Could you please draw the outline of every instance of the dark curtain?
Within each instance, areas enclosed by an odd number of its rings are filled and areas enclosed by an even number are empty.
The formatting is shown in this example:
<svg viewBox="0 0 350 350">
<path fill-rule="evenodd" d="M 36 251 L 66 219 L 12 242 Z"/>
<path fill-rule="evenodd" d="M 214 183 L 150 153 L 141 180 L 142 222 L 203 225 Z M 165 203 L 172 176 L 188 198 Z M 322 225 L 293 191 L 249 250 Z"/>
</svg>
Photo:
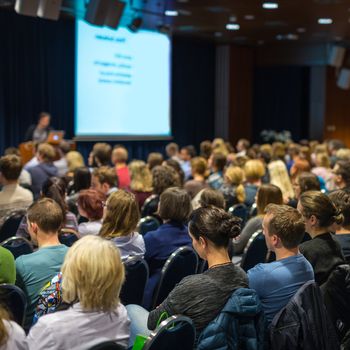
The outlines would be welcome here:
<svg viewBox="0 0 350 350">
<path fill-rule="evenodd" d="M 293 140 L 299 140 L 308 137 L 309 132 L 308 128 L 309 86 L 310 69 L 307 67 L 285 67 L 277 66 L 275 67 L 259 67 L 255 69 L 254 99 L 253 110 L 253 133 L 255 142 L 261 142 L 260 136 L 261 130 L 268 129 L 277 131 L 288 130 L 292 133 Z"/>
<path fill-rule="evenodd" d="M 0 12 L 0 142 L 1 155 L 6 147 L 18 145 L 23 139 L 26 130 L 30 124 L 36 123 L 38 115 L 42 110 L 52 113 L 52 127 L 66 131 L 66 138 L 72 138 L 74 134 L 75 24 L 73 20 L 65 19 L 57 22 L 17 15 L 13 12 Z M 215 45 L 205 42 L 175 38 L 173 42 L 172 73 L 172 125 L 174 141 L 181 145 L 192 144 L 198 146 L 201 140 L 213 137 L 214 125 L 215 67 Z M 164 147 L 168 141 L 123 141 L 130 153 L 130 158 L 145 158 L 150 151 L 164 151 Z M 77 147 L 86 157 L 93 143 L 80 142 Z"/>
</svg>

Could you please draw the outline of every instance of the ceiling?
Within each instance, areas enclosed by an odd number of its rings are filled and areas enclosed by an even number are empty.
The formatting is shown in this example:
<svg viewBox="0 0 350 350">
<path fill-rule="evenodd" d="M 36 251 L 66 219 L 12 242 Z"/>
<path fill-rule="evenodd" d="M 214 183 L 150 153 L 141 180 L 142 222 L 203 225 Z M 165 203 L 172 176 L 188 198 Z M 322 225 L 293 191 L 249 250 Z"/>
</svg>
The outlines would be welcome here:
<svg viewBox="0 0 350 350">
<path fill-rule="evenodd" d="M 319 43 L 340 42 L 350 45 L 350 0 L 277 0 L 279 8 L 274 10 L 262 9 L 263 0 L 124 0 L 128 3 L 121 24 L 128 25 L 134 16 L 143 16 L 143 27 L 153 29 L 162 29 L 176 35 L 204 38 L 221 42 L 248 45 L 260 45 L 290 41 L 304 43 Z M 71 16 L 84 17 L 87 0 L 63 0 L 61 16 Z M 15 1 L 0 0 L 0 7 L 11 9 Z M 329 25 L 318 24 L 318 18 L 331 18 L 334 22 Z M 175 17 L 164 16 L 164 10 L 176 10 L 179 14 Z M 240 29 L 235 31 L 225 29 L 228 23 L 240 25 Z"/>
</svg>

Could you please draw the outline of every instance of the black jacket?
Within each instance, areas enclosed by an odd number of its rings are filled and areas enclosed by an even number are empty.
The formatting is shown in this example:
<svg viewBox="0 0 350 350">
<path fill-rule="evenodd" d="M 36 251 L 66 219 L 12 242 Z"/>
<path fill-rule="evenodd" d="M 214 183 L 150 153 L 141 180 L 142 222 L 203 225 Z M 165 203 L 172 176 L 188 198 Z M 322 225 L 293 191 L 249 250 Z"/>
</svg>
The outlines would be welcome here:
<svg viewBox="0 0 350 350">
<path fill-rule="evenodd" d="M 270 350 L 295 350 L 299 349 L 312 350 L 339 350 L 340 348 L 337 336 L 331 321 L 327 313 L 321 294 L 320 288 L 312 280 L 303 285 L 285 307 L 274 318 L 270 326 Z"/>
</svg>

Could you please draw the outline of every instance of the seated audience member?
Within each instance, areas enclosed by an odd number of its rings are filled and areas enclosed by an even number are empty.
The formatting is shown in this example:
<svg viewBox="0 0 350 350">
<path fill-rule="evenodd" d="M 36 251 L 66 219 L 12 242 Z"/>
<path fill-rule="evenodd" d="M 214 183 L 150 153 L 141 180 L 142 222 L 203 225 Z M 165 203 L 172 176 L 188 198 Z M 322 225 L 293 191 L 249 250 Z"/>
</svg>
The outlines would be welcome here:
<svg viewBox="0 0 350 350">
<path fill-rule="evenodd" d="M 226 205 L 226 211 L 235 204 L 244 203 L 245 199 L 245 190 L 243 184 L 244 176 L 244 172 L 240 167 L 236 166 L 229 166 L 226 170 L 224 176 L 224 182 L 219 190 L 223 195 L 225 199 Z"/>
<path fill-rule="evenodd" d="M 164 161 L 162 165 L 166 165 L 174 169 L 179 179 L 179 187 L 181 187 L 181 189 L 184 185 L 184 178 L 185 176 L 180 164 L 180 163 L 173 159 L 168 159 Z"/>
<path fill-rule="evenodd" d="M 215 138 L 212 142 L 212 153 L 220 153 L 225 155 L 226 156 L 228 155 L 229 151 L 225 142 L 224 139 L 220 138 Z"/>
<path fill-rule="evenodd" d="M 256 291 L 260 299 L 265 312 L 266 318 L 269 323 L 273 320 L 274 316 L 285 306 L 303 284 L 314 279 L 314 273 L 311 265 L 299 251 L 298 247 L 304 235 L 305 227 L 302 215 L 295 209 L 285 205 L 269 204 L 266 209 L 266 214 L 263 220 L 263 230 L 267 247 L 276 253 L 276 261 L 269 263 L 265 263 L 259 264 L 248 271 L 249 287 Z"/>
<path fill-rule="evenodd" d="M 43 184 L 41 194 L 41 198 L 49 198 L 54 200 L 60 207 L 64 215 L 64 221 L 61 229 L 68 229 L 73 231 L 78 232 L 78 225 L 76 217 L 73 213 L 68 210 L 66 203 L 66 183 L 64 179 L 56 177 L 53 177 L 46 180 Z M 16 235 L 21 237 L 30 238 L 28 231 L 28 226 L 25 218 L 23 218 L 21 222 L 17 231 Z"/>
<path fill-rule="evenodd" d="M 300 245 L 300 251 L 311 264 L 313 267 L 315 275 L 315 280 L 320 286 L 327 281 L 329 276 L 336 266 L 346 263 L 342 253 L 340 245 L 329 231 L 329 228 L 334 224 L 342 225 L 343 217 L 341 210 L 337 209 L 330 199 L 323 193 L 315 191 L 310 191 L 302 194 L 298 203 L 298 210 L 303 216 L 305 223 L 306 232 L 310 235 L 312 239 Z"/>
<path fill-rule="evenodd" d="M 165 150 L 166 150 L 166 154 L 168 158 L 173 160 L 179 163 L 179 164 L 182 162 L 180 158 L 179 149 L 179 148 L 178 144 L 172 142 L 168 144 L 167 143 Z"/>
<path fill-rule="evenodd" d="M 71 305 L 69 309 L 42 316 L 31 329 L 27 338 L 29 350 L 89 349 L 93 346 L 109 340 L 115 342 L 124 347 L 128 344 L 130 323 L 125 307 L 120 303 L 119 296 L 124 279 L 124 270 L 119 251 L 112 243 L 95 236 L 87 236 L 76 242 L 69 250 L 64 260 L 62 268 L 62 295 L 63 301 Z"/>
<path fill-rule="evenodd" d="M 239 234 L 240 228 L 238 219 L 221 209 L 213 207 L 195 209 L 190 218 L 189 231 L 193 247 L 202 259 L 208 262 L 209 269 L 203 273 L 185 277 L 170 293 L 168 297 L 155 309 L 149 313 L 137 305 L 127 305 L 128 314 L 131 320 L 132 330 L 137 334 L 147 332 L 147 327 L 152 330 L 156 328 L 157 321 L 163 312 L 167 312 L 169 316 L 179 314 L 187 316 L 193 320 L 196 331 L 197 337 L 208 324 L 219 314 L 226 303 L 236 289 L 248 287 L 248 280 L 244 271 L 232 263 L 229 257 L 227 249 L 230 240 Z"/>
<path fill-rule="evenodd" d="M 159 205 L 158 214 L 163 221 L 163 224 L 157 230 L 148 232 L 144 236 L 146 250 L 145 259 L 148 263 L 149 267 L 149 279 L 146 287 L 144 299 L 145 305 L 150 306 L 153 295 L 154 289 L 159 281 L 161 269 L 168 258 L 177 248 L 192 244 L 188 234 L 187 221 L 192 210 L 190 198 L 186 191 L 176 187 L 166 189 L 161 195 Z"/>
<path fill-rule="evenodd" d="M 40 112 L 37 124 L 34 124 L 29 127 L 26 132 L 24 139 L 24 141 L 28 141 L 45 142 L 47 139 L 49 132 L 49 131 L 53 129 L 50 127 L 50 123 L 51 117 L 49 113 L 45 112 Z"/>
<path fill-rule="evenodd" d="M 221 209 L 225 209 L 225 200 L 221 192 L 214 190 L 210 188 L 206 188 L 201 191 L 197 196 L 198 196 L 198 204 L 196 203 L 195 202 L 196 206 L 194 209 L 201 207 L 209 206 L 213 206 Z M 192 200 L 192 205 L 193 207 L 194 200 Z"/>
<path fill-rule="evenodd" d="M 241 233 L 233 242 L 233 246 L 235 254 L 242 254 L 249 240 L 254 233 L 262 229 L 262 224 L 266 207 L 270 204 L 276 204 L 280 205 L 283 204 L 283 199 L 281 190 L 277 186 L 269 184 L 263 184 L 258 190 L 256 198 L 257 210 L 257 216 L 253 217 L 248 220 Z"/>
<path fill-rule="evenodd" d="M 74 174 L 76 169 L 85 167 L 85 163 L 83 157 L 80 152 L 75 151 L 71 151 L 67 153 L 66 157 L 68 169 L 67 176 L 71 178 L 72 178 Z"/>
<path fill-rule="evenodd" d="M 150 152 L 147 159 L 147 163 L 150 171 L 152 171 L 153 168 L 157 166 L 161 166 L 163 162 L 164 159 L 162 154 L 158 152 Z"/>
<path fill-rule="evenodd" d="M 39 200 L 31 205 L 28 210 L 27 217 L 28 230 L 32 241 L 38 245 L 39 249 L 31 254 L 22 255 L 16 259 L 16 283 L 25 293 L 27 300 L 26 318 L 24 328 L 27 330 L 31 326 L 35 309 L 38 299 L 39 292 L 48 281 L 59 272 L 65 255 L 68 249 L 65 245 L 60 244 L 58 237 L 58 232 L 63 224 L 64 218 L 61 207 L 53 200 L 48 198 L 44 198 Z"/>
<path fill-rule="evenodd" d="M 105 207 L 103 217 L 103 223 L 99 235 L 104 238 L 109 239 L 114 242 L 119 249 L 121 253 L 122 260 L 126 260 L 130 256 L 136 256 L 143 258 L 145 251 L 145 245 L 143 237 L 139 233 L 135 232 L 137 226 L 140 218 L 138 206 L 134 195 L 131 193 L 124 190 L 119 190 L 113 193 L 108 198 Z"/>
<path fill-rule="evenodd" d="M 57 148 L 60 159 L 57 160 L 53 162 L 55 166 L 58 170 L 58 176 L 63 177 L 61 176 L 65 176 L 68 171 L 68 165 L 67 161 L 66 156 L 70 150 L 70 144 L 66 140 L 62 140 Z"/>
<path fill-rule="evenodd" d="M 15 262 L 14 257 L 10 251 L 0 246 L 0 284 L 5 283 L 10 284 L 14 284 L 16 280 L 16 273 Z"/>
<path fill-rule="evenodd" d="M 0 305 L 0 350 L 26 350 L 28 349 L 26 341 L 26 336 L 24 331 L 16 322 L 12 321 L 9 314 L 4 306 Z"/>
<path fill-rule="evenodd" d="M 348 262 L 350 262 L 350 194 L 342 190 L 338 190 L 329 194 L 330 199 L 338 210 L 340 210 L 344 218 L 342 224 L 335 224 L 329 229 L 337 234 L 334 236 L 339 243 L 342 249 L 343 254 Z"/>
<path fill-rule="evenodd" d="M 0 193 L 0 223 L 4 223 L 3 222 L 7 215 L 11 213 L 11 211 L 19 209 L 26 209 L 33 201 L 33 194 L 29 190 L 25 189 L 19 185 L 18 180 L 21 173 L 22 168 L 21 161 L 19 157 L 15 155 L 8 155 L 0 158 L 0 182 L 3 187 Z"/>
<path fill-rule="evenodd" d="M 80 236 L 91 235 L 98 235 L 100 231 L 102 226 L 102 222 L 104 203 L 106 199 L 102 193 L 91 189 L 86 190 L 79 191 L 79 197 L 77 202 L 78 206 L 79 215 L 89 220 L 85 222 L 79 224 L 78 229 Z"/>
<path fill-rule="evenodd" d="M 133 160 L 129 165 L 129 169 L 131 177 L 131 181 L 130 186 L 131 192 L 134 193 L 140 209 L 141 209 L 145 201 L 152 193 L 153 188 L 152 187 L 152 175 L 148 167 L 144 161 L 138 160 Z"/>
<path fill-rule="evenodd" d="M 213 153 L 209 159 L 210 169 L 211 167 L 211 173 L 207 181 L 208 185 L 215 190 L 218 190 L 222 185 L 224 181 L 224 169 L 226 165 L 226 157 L 224 154 L 220 153 Z"/>
<path fill-rule="evenodd" d="M 116 145 L 113 149 L 112 154 L 112 158 L 111 160 L 115 167 L 115 170 L 118 177 L 119 183 L 119 188 L 124 189 L 129 189 L 131 180 L 130 177 L 129 169 L 127 165 L 128 156 L 128 152 L 126 148 L 124 146 L 120 145 Z"/>
<path fill-rule="evenodd" d="M 341 189 L 347 192 L 350 192 L 350 161 L 346 160 L 340 160 L 338 161 L 337 161 L 333 169 L 334 178 L 334 182 L 337 189 Z"/>
<path fill-rule="evenodd" d="M 26 163 L 24 165 L 23 169 L 27 170 L 28 172 L 29 168 L 39 165 L 38 154 L 38 148 L 40 144 L 39 142 L 33 142 L 33 146 L 32 153 L 33 157 Z"/>
<path fill-rule="evenodd" d="M 200 142 L 200 157 L 202 157 L 207 160 L 209 159 L 211 154 L 212 154 L 212 145 L 211 141 L 207 140 Z"/>
<path fill-rule="evenodd" d="M 111 166 L 110 165 L 112 148 L 109 144 L 105 143 L 98 143 L 94 144 L 93 148 L 89 155 L 88 161 L 88 165 L 91 167 Z"/>
<path fill-rule="evenodd" d="M 334 183 L 333 179 L 334 175 L 333 176 L 332 170 L 330 166 L 330 160 L 328 154 L 324 152 L 320 153 L 315 154 L 315 164 L 316 166 L 310 171 L 313 173 L 324 181 L 327 191 L 331 191 L 334 190 Z"/>
<path fill-rule="evenodd" d="M 185 181 L 189 180 L 191 176 L 192 172 L 191 171 L 191 159 L 195 157 L 196 155 L 196 151 L 193 145 L 187 145 L 189 146 L 182 147 L 180 151 L 181 164 L 180 164 L 185 175 Z"/>
<path fill-rule="evenodd" d="M 319 191 L 321 190 L 320 186 L 320 182 L 317 176 L 314 174 L 310 172 L 301 172 L 299 175 L 294 178 L 292 182 L 295 195 L 295 199 L 289 199 L 288 204 L 289 205 L 295 208 L 297 207 L 297 203 L 302 193 L 309 191 Z"/>
<path fill-rule="evenodd" d="M 255 201 L 255 197 L 258 189 L 261 184 L 261 179 L 265 173 L 265 169 L 263 163 L 259 160 L 248 160 L 245 164 L 243 169 L 245 174 L 246 182 L 244 186 L 245 188 L 245 193 L 246 197 L 245 200 L 245 204 L 250 208 Z"/>
<path fill-rule="evenodd" d="M 249 140 L 242 138 L 244 139 L 239 139 L 236 145 L 237 155 L 242 157 L 246 156 L 246 154 L 250 146 L 250 144 Z"/>
<path fill-rule="evenodd" d="M 92 173 L 91 184 L 92 189 L 99 191 L 108 197 L 111 194 L 117 191 L 118 191 L 118 178 L 116 174 L 114 169 L 106 166 L 101 166 L 103 167 L 95 168 Z"/>
<path fill-rule="evenodd" d="M 20 175 L 18 179 L 19 184 L 25 188 L 30 188 L 30 187 L 32 183 L 31 177 L 29 173 L 26 169 L 22 168 Z M 7 155 L 15 155 L 21 158 L 21 155 L 19 149 L 15 147 L 10 147 L 6 149 L 5 149 L 4 153 L 5 157 Z"/>
<path fill-rule="evenodd" d="M 197 194 L 197 193 L 208 186 L 205 179 L 206 179 L 207 171 L 207 162 L 204 158 L 198 157 L 194 157 L 196 158 L 191 159 L 191 170 L 193 179 L 189 180 L 185 183 L 184 188 L 188 193 L 192 200 Z"/>
<path fill-rule="evenodd" d="M 55 149 L 50 145 L 45 143 L 39 145 L 38 150 L 37 156 L 39 161 L 38 165 L 28 169 L 32 179 L 32 189 L 34 196 L 34 200 L 39 198 L 43 183 L 49 178 L 57 175 L 58 172 L 56 167 L 54 166 L 53 161 L 55 157 Z"/>
</svg>

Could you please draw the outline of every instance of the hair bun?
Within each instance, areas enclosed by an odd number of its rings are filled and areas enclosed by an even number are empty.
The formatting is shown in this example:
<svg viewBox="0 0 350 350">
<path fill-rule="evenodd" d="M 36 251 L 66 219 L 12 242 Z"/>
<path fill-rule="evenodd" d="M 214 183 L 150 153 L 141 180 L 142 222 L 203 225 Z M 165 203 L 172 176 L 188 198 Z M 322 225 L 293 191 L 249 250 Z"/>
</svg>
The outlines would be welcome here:
<svg viewBox="0 0 350 350">
<path fill-rule="evenodd" d="M 336 215 L 333 216 L 334 222 L 339 225 L 341 225 L 343 223 L 344 219 L 344 218 L 343 214 L 342 214 L 340 209 L 337 209 L 337 211 Z"/>
<path fill-rule="evenodd" d="M 242 220 L 236 217 L 232 217 L 228 219 L 222 221 L 220 226 L 220 230 L 219 230 L 222 235 L 227 236 L 230 238 L 234 238 L 238 236 L 240 234 L 241 230 L 241 222 Z"/>
</svg>

